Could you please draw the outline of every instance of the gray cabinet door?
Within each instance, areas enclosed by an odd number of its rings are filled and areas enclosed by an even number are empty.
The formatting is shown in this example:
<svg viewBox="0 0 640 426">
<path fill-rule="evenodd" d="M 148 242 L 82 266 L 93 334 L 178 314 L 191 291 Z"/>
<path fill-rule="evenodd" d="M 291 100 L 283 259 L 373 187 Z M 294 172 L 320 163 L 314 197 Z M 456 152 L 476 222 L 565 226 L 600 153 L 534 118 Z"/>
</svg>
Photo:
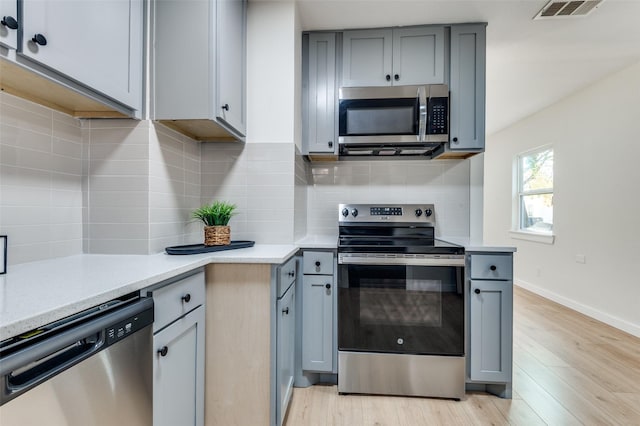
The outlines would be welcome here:
<svg viewBox="0 0 640 426">
<path fill-rule="evenodd" d="M 485 141 L 485 26 L 481 25 L 455 25 L 451 27 L 450 88 L 450 150 L 477 150 L 484 149 Z"/>
<path fill-rule="evenodd" d="M 512 368 L 512 321 L 513 299 L 513 281 L 470 280 L 470 379 L 475 381 L 498 382 L 511 382 Z"/>
<path fill-rule="evenodd" d="M 0 17 L 5 22 L 0 24 L 0 45 L 12 49 L 17 49 L 17 38 L 18 28 L 10 28 L 14 26 L 13 19 L 17 25 L 18 16 L 17 11 L 17 0 L 0 0 Z"/>
<path fill-rule="evenodd" d="M 217 118 L 226 123 L 240 134 L 244 136 L 246 132 L 245 92 L 246 34 L 245 26 L 246 2 L 242 0 L 217 0 L 216 47 L 216 75 L 217 79 L 216 92 L 216 102 L 214 109 Z"/>
<path fill-rule="evenodd" d="M 24 0 L 22 4 L 23 38 L 19 54 L 63 74 L 134 109 L 141 110 L 142 101 L 143 17 L 143 0 L 110 1 L 106 0 L 86 1 L 74 1 L 66 0 L 56 1 Z M 32 40 L 38 38 L 40 45 Z"/>
<path fill-rule="evenodd" d="M 308 103 L 306 107 L 308 120 L 307 141 L 307 153 L 334 153 L 336 149 L 335 138 L 336 134 L 335 123 L 335 110 L 336 106 L 335 87 L 335 33 L 311 33 L 309 37 L 308 62 Z"/>
<path fill-rule="evenodd" d="M 342 86 L 348 87 L 367 86 L 388 86 L 392 84 L 392 29 L 381 29 L 379 30 L 349 31 L 343 32 L 343 43 Z"/>
<path fill-rule="evenodd" d="M 333 368 L 333 294 L 334 289 L 333 276 L 327 275 L 305 275 L 303 280 L 302 309 L 302 366 L 303 370 L 319 372 L 332 372 Z"/>
<path fill-rule="evenodd" d="M 394 85 L 441 84 L 445 82 L 444 77 L 444 27 L 419 27 L 415 28 L 394 29 L 393 34 L 393 73 L 392 80 Z"/>
<path fill-rule="evenodd" d="M 153 368 L 153 426 L 162 426 L 189 425 L 200 426 L 204 424 L 204 307 L 201 306 L 154 335 Z"/>
<path fill-rule="evenodd" d="M 276 409 L 276 421 L 277 425 L 281 425 L 283 421 L 293 390 L 294 373 L 295 329 L 295 285 L 292 285 L 282 298 L 277 303 L 277 350 L 276 359 L 277 357 L 276 400 L 278 405 Z"/>
</svg>

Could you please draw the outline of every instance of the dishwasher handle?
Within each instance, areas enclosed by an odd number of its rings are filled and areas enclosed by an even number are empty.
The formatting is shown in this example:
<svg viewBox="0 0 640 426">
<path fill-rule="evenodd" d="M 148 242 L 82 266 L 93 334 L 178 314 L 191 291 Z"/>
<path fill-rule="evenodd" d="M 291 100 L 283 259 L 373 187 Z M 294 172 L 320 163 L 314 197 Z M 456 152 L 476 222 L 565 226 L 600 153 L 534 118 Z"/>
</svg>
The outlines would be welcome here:
<svg viewBox="0 0 640 426">
<path fill-rule="evenodd" d="M 143 298 L 100 316 L 89 319 L 72 327 L 53 334 L 45 339 L 18 349 L 0 358 L 0 406 L 105 348 L 152 324 L 154 318 L 152 298 Z"/>
<path fill-rule="evenodd" d="M 74 365 L 89 357 L 100 350 L 104 344 L 104 333 L 100 332 L 76 342 L 44 358 L 9 373 L 6 377 L 4 384 L 6 387 L 5 392 L 9 394 L 21 393 L 41 383 Z"/>
</svg>

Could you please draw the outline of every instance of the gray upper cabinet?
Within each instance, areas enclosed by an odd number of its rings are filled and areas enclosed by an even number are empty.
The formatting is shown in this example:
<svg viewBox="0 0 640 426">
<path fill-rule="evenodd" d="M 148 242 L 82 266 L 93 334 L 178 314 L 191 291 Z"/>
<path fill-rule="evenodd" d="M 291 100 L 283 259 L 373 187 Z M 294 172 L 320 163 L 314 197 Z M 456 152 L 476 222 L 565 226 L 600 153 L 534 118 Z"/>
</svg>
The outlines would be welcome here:
<svg viewBox="0 0 640 426">
<path fill-rule="evenodd" d="M 444 27 L 420 27 L 414 28 L 394 29 L 393 44 L 393 84 L 405 85 L 434 84 L 444 83 L 444 64 L 445 60 L 444 47 Z"/>
<path fill-rule="evenodd" d="M 153 118 L 197 140 L 210 141 L 221 141 L 244 140 L 246 123 L 245 95 L 246 79 L 246 0 L 202 0 L 185 2 L 178 0 L 157 0 L 155 4 L 153 20 L 154 46 L 152 56 L 153 92 Z M 176 36 L 178 26 L 180 37 Z"/>
<path fill-rule="evenodd" d="M 18 23 L 17 4 L 17 0 L 0 0 L 0 45 L 10 49 L 17 49 L 17 37 L 19 25 Z"/>
<path fill-rule="evenodd" d="M 305 104 L 303 110 L 303 120 L 306 124 L 304 128 L 305 154 L 316 153 L 336 153 L 337 145 L 335 139 L 336 130 L 335 126 L 336 98 L 335 94 L 336 58 L 335 45 L 337 36 L 333 33 L 310 33 L 308 37 L 308 47 L 306 51 L 304 70 L 307 82 Z"/>
<path fill-rule="evenodd" d="M 143 19 L 143 0 L 108 1 L 102 0 L 88 2 L 64 1 L 23 0 L 22 5 L 21 21 L 22 29 L 22 42 L 18 49 L 19 55 L 82 84 L 135 110 L 141 110 L 142 104 Z"/>
<path fill-rule="evenodd" d="M 444 49 L 444 26 L 426 26 L 395 29 L 383 29 L 356 31 L 347 31 L 343 33 L 342 87 L 406 85 L 443 83 L 445 58 Z"/>
<path fill-rule="evenodd" d="M 450 149 L 465 151 L 483 150 L 485 143 L 485 76 L 486 72 L 485 59 L 485 25 L 480 24 L 476 25 L 455 25 L 451 27 L 450 64 Z"/>
</svg>

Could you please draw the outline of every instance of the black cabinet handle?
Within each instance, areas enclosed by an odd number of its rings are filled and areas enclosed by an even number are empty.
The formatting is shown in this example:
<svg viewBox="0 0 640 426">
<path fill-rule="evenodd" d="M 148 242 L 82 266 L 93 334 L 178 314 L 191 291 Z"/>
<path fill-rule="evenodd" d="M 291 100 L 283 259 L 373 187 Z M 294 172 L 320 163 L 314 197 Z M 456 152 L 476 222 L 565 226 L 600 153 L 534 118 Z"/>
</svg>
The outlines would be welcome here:
<svg viewBox="0 0 640 426">
<path fill-rule="evenodd" d="M 3 25 L 13 30 L 18 29 L 18 23 L 16 19 L 11 16 L 4 16 L 0 22 Z"/>
<path fill-rule="evenodd" d="M 320 261 L 316 261 L 315 264 L 316 267 L 320 267 L 321 263 Z"/>
<path fill-rule="evenodd" d="M 289 308 L 287 307 L 283 309 L 282 312 L 283 313 L 287 315 L 289 314 Z"/>
<path fill-rule="evenodd" d="M 157 352 L 160 356 L 165 357 L 168 353 L 168 348 L 167 346 L 163 346 L 162 348 L 157 351 Z"/>
<path fill-rule="evenodd" d="M 481 292 L 481 290 L 477 288 L 474 290 L 475 295 L 476 294 L 480 294 Z"/>
<path fill-rule="evenodd" d="M 325 286 L 326 289 L 331 289 L 331 284 L 327 283 Z"/>
<path fill-rule="evenodd" d="M 191 299 L 191 295 L 188 293 L 184 295 L 181 299 L 184 303 L 189 303 Z"/>
<path fill-rule="evenodd" d="M 391 76 L 387 74 L 385 77 L 386 79 L 386 81 L 390 81 L 391 80 Z"/>
<path fill-rule="evenodd" d="M 459 142 L 458 141 L 458 138 L 456 137 L 455 137 L 451 140 L 455 143 Z"/>
<path fill-rule="evenodd" d="M 44 35 L 40 34 L 35 34 L 32 39 L 32 43 L 33 42 L 39 45 L 43 46 L 47 45 L 47 41 Z"/>
<path fill-rule="evenodd" d="M 226 111 L 229 111 L 229 106 L 228 104 L 224 104 L 221 108 Z"/>
<path fill-rule="evenodd" d="M 328 142 L 328 147 L 331 148 L 333 147 L 333 142 L 331 141 Z"/>
<path fill-rule="evenodd" d="M 295 276 L 295 272 L 294 271 L 290 271 L 289 273 L 288 271 L 288 275 L 289 277 L 293 277 Z"/>
<path fill-rule="evenodd" d="M 491 265 L 489 269 L 492 271 L 494 271 L 498 268 L 494 265 Z"/>
<path fill-rule="evenodd" d="M 394 80 L 397 81 L 399 80 L 399 75 L 397 74 L 394 75 Z"/>
</svg>

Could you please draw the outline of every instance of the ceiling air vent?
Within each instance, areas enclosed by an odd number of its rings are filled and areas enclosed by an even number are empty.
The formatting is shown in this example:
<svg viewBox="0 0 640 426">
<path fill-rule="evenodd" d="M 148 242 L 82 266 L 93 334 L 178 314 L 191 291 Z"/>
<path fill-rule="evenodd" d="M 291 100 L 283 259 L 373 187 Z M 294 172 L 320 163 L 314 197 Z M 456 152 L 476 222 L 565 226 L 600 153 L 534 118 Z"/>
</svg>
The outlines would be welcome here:
<svg viewBox="0 0 640 426">
<path fill-rule="evenodd" d="M 585 16 L 597 8 L 603 0 L 587 0 L 565 1 L 558 1 L 552 0 L 544 6 L 540 12 L 533 18 L 534 20 L 543 19 L 572 17 Z"/>
</svg>

